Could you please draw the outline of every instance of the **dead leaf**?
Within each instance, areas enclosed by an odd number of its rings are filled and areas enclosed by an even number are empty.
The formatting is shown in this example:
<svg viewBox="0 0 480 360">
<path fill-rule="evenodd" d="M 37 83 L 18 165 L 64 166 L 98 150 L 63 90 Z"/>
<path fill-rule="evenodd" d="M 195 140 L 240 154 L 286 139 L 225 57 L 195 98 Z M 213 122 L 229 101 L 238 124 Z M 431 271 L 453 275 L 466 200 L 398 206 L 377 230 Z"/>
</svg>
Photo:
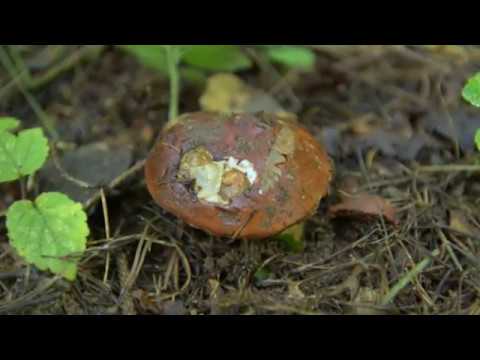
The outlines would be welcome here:
<svg viewBox="0 0 480 360">
<path fill-rule="evenodd" d="M 351 310 L 348 312 L 353 315 L 380 315 L 385 314 L 385 311 L 375 308 L 375 305 L 379 305 L 383 297 L 381 293 L 378 289 L 373 289 L 369 287 L 361 287 L 358 291 L 356 296 L 352 303 Z"/>
<path fill-rule="evenodd" d="M 211 76 L 207 81 L 207 87 L 205 92 L 200 99 L 200 104 L 203 110 L 208 111 L 228 113 L 233 112 L 245 105 L 252 96 L 252 91 L 242 80 L 233 74 L 226 73 L 222 73 Z"/>
<path fill-rule="evenodd" d="M 183 301 L 179 300 L 175 300 L 177 301 L 172 301 L 168 302 L 163 305 L 163 315 L 185 315 L 187 314 L 187 310 L 185 306 Z"/>
<path fill-rule="evenodd" d="M 480 113 L 478 109 L 466 105 L 462 105 L 455 109 L 447 111 L 430 112 L 423 118 L 425 129 L 441 136 L 449 140 L 453 143 L 457 143 L 462 151 L 467 152 L 473 152 L 475 149 L 475 144 L 474 140 L 476 131 L 480 126 Z"/>
<path fill-rule="evenodd" d="M 274 143 L 273 148 L 280 153 L 287 156 L 292 155 L 295 149 L 295 134 L 293 130 L 286 126 L 280 130 L 280 131 Z"/>
<path fill-rule="evenodd" d="M 216 299 L 221 292 L 220 283 L 218 280 L 214 279 L 210 279 L 209 278 L 208 283 L 210 290 L 210 298 L 212 299 Z"/>
<path fill-rule="evenodd" d="M 449 210 L 449 226 L 454 230 L 466 235 L 470 235 L 474 236 L 474 235 L 478 234 L 478 230 L 468 222 L 462 211 L 458 210 Z"/>
<path fill-rule="evenodd" d="M 261 184 L 261 191 L 266 192 L 274 186 L 278 181 L 282 173 L 278 165 L 286 162 L 287 160 L 286 156 L 293 155 L 295 148 L 295 134 L 288 126 L 284 126 L 280 131 L 272 147 L 272 149 L 267 159 L 264 173 Z"/>
<path fill-rule="evenodd" d="M 338 186 L 338 190 L 340 198 L 343 200 L 347 199 L 355 195 L 360 187 L 359 178 L 355 176 L 349 175 L 347 175 L 342 178 L 339 182 Z"/>
<path fill-rule="evenodd" d="M 300 300 L 305 298 L 305 294 L 303 292 L 300 288 L 301 282 L 291 281 L 293 282 L 289 282 L 288 287 L 288 298 L 290 298 Z"/>
<path fill-rule="evenodd" d="M 382 216 L 389 222 L 393 224 L 397 224 L 396 215 L 396 210 L 388 201 L 381 197 L 363 193 L 353 197 L 347 198 L 342 202 L 329 208 L 329 213 L 333 218 L 346 217 L 353 217 L 362 220 L 368 220 L 371 218 L 378 218 Z"/>
<path fill-rule="evenodd" d="M 204 111 L 208 111 L 226 113 L 240 112 L 255 113 L 261 111 L 270 112 L 274 113 L 283 111 L 282 106 L 269 94 L 259 89 L 253 88 L 249 86 L 240 78 L 233 74 L 227 73 L 222 73 L 211 76 L 207 81 L 207 87 L 200 99 L 200 106 Z"/>
</svg>

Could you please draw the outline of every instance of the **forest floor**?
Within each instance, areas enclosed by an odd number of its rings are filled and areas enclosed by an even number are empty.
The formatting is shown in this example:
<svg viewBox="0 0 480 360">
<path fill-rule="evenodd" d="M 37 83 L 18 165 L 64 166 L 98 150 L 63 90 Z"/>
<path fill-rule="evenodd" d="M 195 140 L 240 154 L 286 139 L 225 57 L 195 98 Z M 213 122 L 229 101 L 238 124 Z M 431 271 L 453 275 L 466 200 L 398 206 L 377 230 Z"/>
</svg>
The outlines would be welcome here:
<svg viewBox="0 0 480 360">
<path fill-rule="evenodd" d="M 216 238 L 187 226 L 155 205 L 146 188 L 142 165 L 168 115 L 169 87 L 166 79 L 138 64 L 134 58 L 109 47 L 53 75 L 49 71 L 54 67 L 41 47 L 33 47 L 30 65 L 39 75 L 48 74 L 29 87 L 21 86 L 0 68 L 0 114 L 22 118 L 25 127 L 42 125 L 43 114 L 54 120 L 48 133 L 57 137 L 56 151 L 66 171 L 79 180 L 105 185 L 110 237 L 107 233 L 98 189 L 82 189 L 62 178 L 51 163 L 38 174 L 32 192 L 62 191 L 87 204 L 91 234 L 75 283 L 53 279 L 52 275 L 26 265 L 8 244 L 4 218 L 0 216 L 0 314 L 480 314 L 480 158 L 474 144 L 474 133 L 480 126 L 480 112 L 463 101 L 460 94 L 467 77 L 480 69 L 480 49 L 472 47 L 344 46 L 317 46 L 315 72 L 306 74 L 267 72 L 257 69 L 237 73 L 247 84 L 270 93 L 285 108 L 297 113 L 301 122 L 327 148 L 336 170 L 330 193 L 321 203 L 317 213 L 306 222 L 305 248 L 300 254 L 286 251 L 274 240 L 234 241 Z M 398 225 L 392 226 L 380 220 L 336 224 L 326 212 L 345 193 L 365 192 L 388 200 L 396 210 Z M 198 111 L 202 88 L 191 85 L 182 89 L 180 112 Z M 0 185 L 0 213 L 21 196 L 18 184 Z M 68 57 L 83 51 L 85 47 L 72 46 L 61 56 Z"/>
</svg>

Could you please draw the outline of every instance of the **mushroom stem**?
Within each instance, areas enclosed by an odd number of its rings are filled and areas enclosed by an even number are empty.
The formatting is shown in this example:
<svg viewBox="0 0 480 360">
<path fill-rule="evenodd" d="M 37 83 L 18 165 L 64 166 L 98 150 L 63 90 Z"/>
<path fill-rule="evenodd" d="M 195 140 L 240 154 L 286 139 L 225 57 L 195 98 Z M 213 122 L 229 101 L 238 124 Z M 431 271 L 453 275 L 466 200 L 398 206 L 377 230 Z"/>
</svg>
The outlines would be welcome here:
<svg viewBox="0 0 480 360">
<path fill-rule="evenodd" d="M 177 46 L 171 45 L 165 45 L 166 58 L 168 69 L 170 85 L 169 117 L 169 119 L 165 127 L 165 128 L 169 128 L 176 124 L 178 120 L 179 104 L 180 80 L 178 65 L 180 61 L 181 55 L 181 50 Z"/>
</svg>

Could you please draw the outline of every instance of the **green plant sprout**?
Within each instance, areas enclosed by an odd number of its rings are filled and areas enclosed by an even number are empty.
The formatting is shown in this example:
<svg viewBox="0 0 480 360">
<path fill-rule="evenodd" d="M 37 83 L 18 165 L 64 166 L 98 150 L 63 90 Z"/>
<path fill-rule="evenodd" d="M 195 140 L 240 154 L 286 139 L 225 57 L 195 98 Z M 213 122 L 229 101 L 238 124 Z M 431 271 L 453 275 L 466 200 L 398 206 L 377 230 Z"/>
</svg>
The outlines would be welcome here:
<svg viewBox="0 0 480 360">
<path fill-rule="evenodd" d="M 463 89 L 462 94 L 463 98 L 472 105 L 476 107 L 480 107 L 480 72 L 469 79 L 467 83 Z M 474 140 L 476 145 L 477 149 L 480 150 L 480 129 L 477 129 Z"/>
<path fill-rule="evenodd" d="M 165 74 L 169 74 L 169 68 L 167 59 L 168 55 L 168 48 L 173 49 L 179 49 L 182 53 L 179 59 L 179 64 L 181 63 L 191 68 L 195 68 L 202 71 L 219 72 L 235 72 L 249 69 L 253 67 L 253 62 L 242 50 L 240 46 L 230 45 L 119 45 L 118 47 L 133 55 L 144 65 Z M 261 52 L 266 55 L 269 60 L 280 65 L 293 69 L 311 70 L 315 62 L 315 55 L 312 50 L 304 46 L 280 45 L 260 45 L 255 47 Z"/>
<path fill-rule="evenodd" d="M 235 72 L 249 69 L 253 66 L 253 62 L 242 50 L 239 46 L 229 45 L 119 45 L 120 48 L 135 56 L 144 66 L 155 70 L 168 76 L 170 83 L 169 125 L 173 125 L 178 116 L 180 85 L 180 79 L 182 75 L 190 80 L 198 76 L 202 72 Z M 315 62 L 315 55 L 310 49 L 301 46 L 279 45 L 258 45 L 258 50 L 265 54 L 269 60 L 288 68 L 308 71 L 312 70 Z M 187 68 L 180 68 L 183 63 Z"/>
<path fill-rule="evenodd" d="M 32 264 L 41 270 L 49 270 L 64 277 L 72 282 L 76 278 L 78 257 L 81 256 L 86 247 L 86 240 L 89 233 L 87 218 L 81 204 L 76 203 L 63 194 L 53 192 L 40 194 L 34 202 L 26 199 L 17 201 L 10 206 L 6 214 L 6 226 L 10 243 L 17 253 L 25 259 L 27 263 Z M 20 121 L 11 117 L 0 117 L 0 183 L 20 180 L 26 176 L 31 176 L 45 164 L 49 153 L 48 139 L 44 136 L 42 128 L 22 130 L 16 135 L 12 132 L 20 126 Z"/>
</svg>

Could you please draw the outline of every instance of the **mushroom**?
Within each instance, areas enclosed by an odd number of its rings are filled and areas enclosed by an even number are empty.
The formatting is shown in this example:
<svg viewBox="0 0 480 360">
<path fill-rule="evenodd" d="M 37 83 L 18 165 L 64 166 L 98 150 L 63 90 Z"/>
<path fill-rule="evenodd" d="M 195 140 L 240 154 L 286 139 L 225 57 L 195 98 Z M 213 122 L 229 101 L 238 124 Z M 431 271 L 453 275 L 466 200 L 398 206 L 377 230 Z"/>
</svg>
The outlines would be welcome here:
<svg viewBox="0 0 480 360">
<path fill-rule="evenodd" d="M 227 115 L 211 112 L 198 112 L 181 115 L 174 123 L 163 130 L 147 160 L 145 168 L 147 187 L 155 201 L 163 208 L 192 226 L 216 236 L 247 239 L 261 239 L 276 235 L 314 214 L 321 200 L 327 193 L 332 174 L 331 164 L 325 150 L 306 129 L 299 125 L 294 119 L 284 115 L 269 113 L 240 113 Z"/>
</svg>

